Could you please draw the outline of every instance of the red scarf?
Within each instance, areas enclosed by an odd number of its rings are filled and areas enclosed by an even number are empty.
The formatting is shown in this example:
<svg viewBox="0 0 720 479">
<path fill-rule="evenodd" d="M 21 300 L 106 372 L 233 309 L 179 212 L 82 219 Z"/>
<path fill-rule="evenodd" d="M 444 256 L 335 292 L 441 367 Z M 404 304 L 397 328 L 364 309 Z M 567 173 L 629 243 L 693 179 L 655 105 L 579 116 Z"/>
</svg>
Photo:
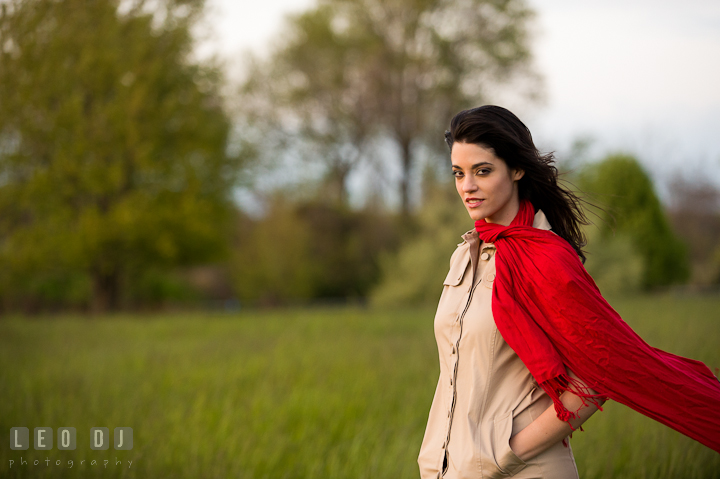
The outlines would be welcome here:
<svg viewBox="0 0 720 479">
<path fill-rule="evenodd" d="M 651 347 L 632 330 L 606 301 L 569 243 L 552 232 L 532 227 L 535 211 L 530 201 L 522 199 L 518 213 L 509 227 L 478 220 L 475 224 L 481 240 L 496 244 L 496 277 L 493 291 L 492 310 L 498 330 L 553 401 L 559 419 L 567 421 L 575 416 L 575 412 L 567 411 L 558 396 L 566 390 L 596 403 L 596 397 L 610 398 L 662 423 L 720 452 L 720 383 L 705 364 Z M 591 395 L 567 375 L 568 368 L 599 394 Z"/>
</svg>

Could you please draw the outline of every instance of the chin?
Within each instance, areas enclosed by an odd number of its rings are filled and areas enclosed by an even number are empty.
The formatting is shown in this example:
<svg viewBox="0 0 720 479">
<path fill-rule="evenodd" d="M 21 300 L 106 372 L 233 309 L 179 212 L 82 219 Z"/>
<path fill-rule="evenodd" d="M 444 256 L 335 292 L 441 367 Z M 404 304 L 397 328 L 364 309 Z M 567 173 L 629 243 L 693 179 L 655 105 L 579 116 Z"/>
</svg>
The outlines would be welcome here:
<svg viewBox="0 0 720 479">
<path fill-rule="evenodd" d="M 470 217 L 473 221 L 477 221 L 486 218 L 486 217 L 482 211 L 472 210 L 468 210 L 469 215 Z"/>
</svg>

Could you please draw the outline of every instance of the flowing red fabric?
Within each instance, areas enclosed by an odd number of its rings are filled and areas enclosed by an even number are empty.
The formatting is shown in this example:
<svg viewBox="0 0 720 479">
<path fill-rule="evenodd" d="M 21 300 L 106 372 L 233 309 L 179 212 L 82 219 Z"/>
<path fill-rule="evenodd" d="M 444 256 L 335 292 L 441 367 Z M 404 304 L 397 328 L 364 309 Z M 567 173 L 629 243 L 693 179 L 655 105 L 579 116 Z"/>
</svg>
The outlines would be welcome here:
<svg viewBox="0 0 720 479">
<path fill-rule="evenodd" d="M 568 422 L 577 412 L 567 411 L 558 396 L 566 390 L 597 404 L 597 397 L 610 398 L 666 425 L 720 452 L 720 383 L 707 366 L 701 362 L 672 354 L 650 346 L 635 333 L 606 301 L 569 243 L 550 231 L 532 227 L 535 211 L 530 201 L 522 199 L 519 211 L 509 227 L 477 220 L 476 228 L 481 239 L 496 245 L 496 276 L 492 295 L 492 310 L 497 327 L 505 340 L 518 355 L 541 386 L 553 400 L 558 417 Z M 592 395 L 579 383 L 568 376 L 568 368 L 598 395 Z"/>
</svg>

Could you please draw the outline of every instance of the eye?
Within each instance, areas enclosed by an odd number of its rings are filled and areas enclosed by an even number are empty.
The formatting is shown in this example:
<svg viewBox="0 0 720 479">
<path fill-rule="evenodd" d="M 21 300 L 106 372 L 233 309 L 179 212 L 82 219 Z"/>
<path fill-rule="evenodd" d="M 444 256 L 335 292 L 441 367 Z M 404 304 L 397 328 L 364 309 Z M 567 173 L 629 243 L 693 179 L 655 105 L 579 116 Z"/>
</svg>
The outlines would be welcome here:
<svg viewBox="0 0 720 479">
<path fill-rule="evenodd" d="M 481 175 L 486 175 L 490 173 L 491 171 L 491 169 L 487 168 L 481 168 L 477 170 L 476 174 Z"/>
<path fill-rule="evenodd" d="M 451 175 L 457 178 L 462 177 L 462 171 L 458 170 L 453 170 Z"/>
</svg>

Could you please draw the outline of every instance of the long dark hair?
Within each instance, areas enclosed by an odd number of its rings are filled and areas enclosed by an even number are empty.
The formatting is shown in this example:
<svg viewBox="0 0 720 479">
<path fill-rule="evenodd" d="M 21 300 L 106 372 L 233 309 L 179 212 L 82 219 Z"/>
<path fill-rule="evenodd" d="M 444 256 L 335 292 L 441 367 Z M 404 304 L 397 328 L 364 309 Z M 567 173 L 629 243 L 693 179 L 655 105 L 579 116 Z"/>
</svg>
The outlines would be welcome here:
<svg viewBox="0 0 720 479">
<path fill-rule="evenodd" d="M 575 250 L 584 263 L 585 257 L 583 249 L 587 242 L 580 226 L 590 224 L 581 207 L 582 199 L 570 190 L 558 184 L 558 174 L 553 153 L 542 155 L 535 146 L 529 129 L 511 111 L 498 106 L 486 105 L 462 111 L 452 118 L 450 128 L 445 134 L 446 141 L 451 150 L 454 142 L 476 144 L 493 149 L 495 155 L 505 161 L 509 168 L 524 170 L 524 175 L 518 182 L 520 199 L 528 198 L 536 209 L 542 209 L 555 233 L 567 241 Z"/>
</svg>

